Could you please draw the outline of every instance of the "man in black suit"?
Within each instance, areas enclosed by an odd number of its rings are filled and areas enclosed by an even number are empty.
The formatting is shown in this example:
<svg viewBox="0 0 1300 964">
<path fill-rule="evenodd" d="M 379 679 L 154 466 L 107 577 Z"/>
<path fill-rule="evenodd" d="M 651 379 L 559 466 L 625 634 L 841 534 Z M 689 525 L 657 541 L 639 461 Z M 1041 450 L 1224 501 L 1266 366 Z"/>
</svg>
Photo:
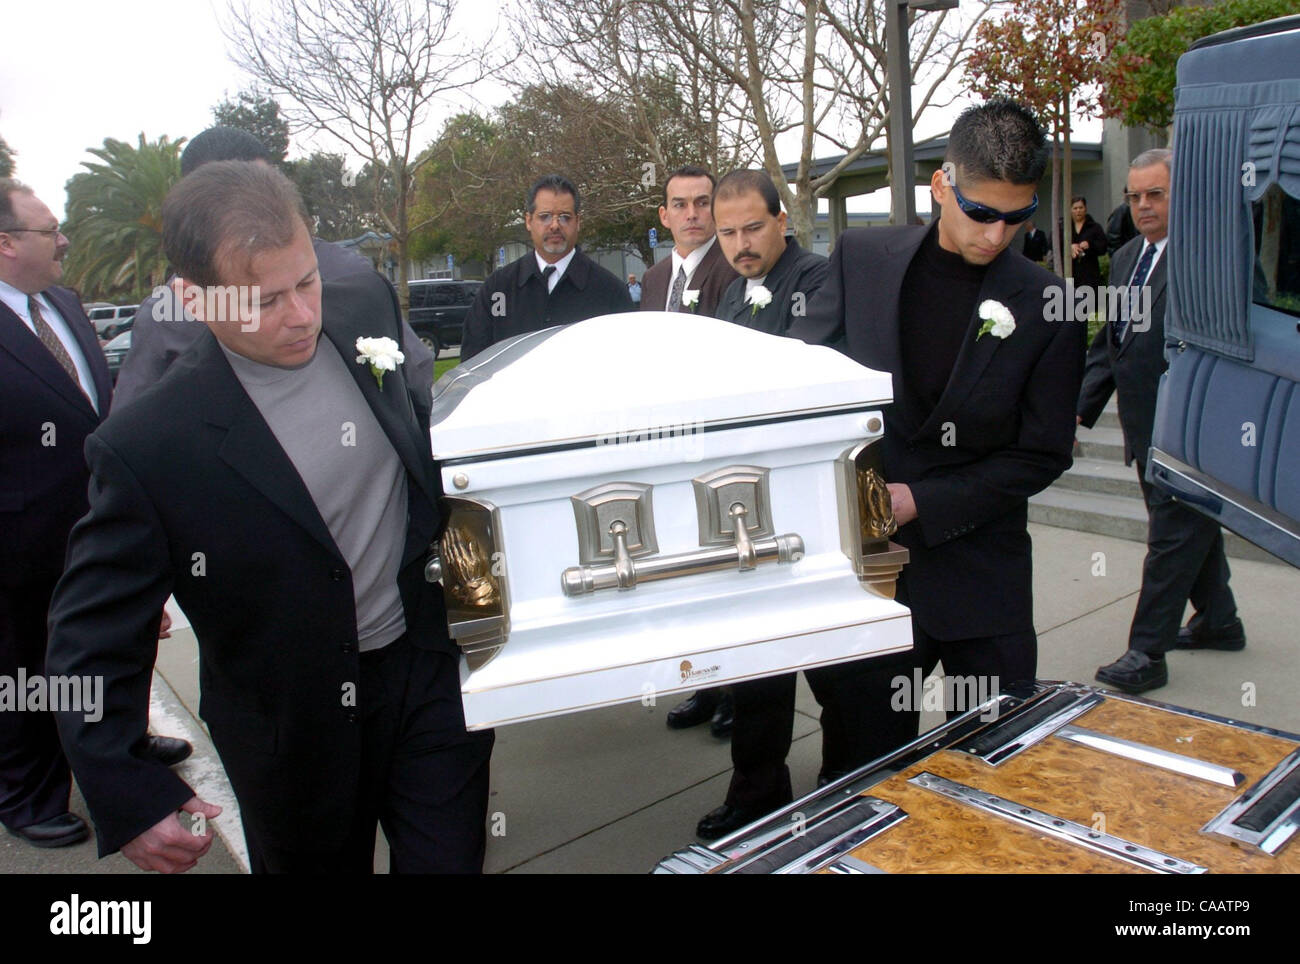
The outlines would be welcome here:
<svg viewBox="0 0 1300 964">
<path fill-rule="evenodd" d="M 513 336 L 603 315 L 634 310 L 628 288 L 623 282 L 575 247 L 581 226 L 581 203 L 577 188 L 566 177 L 556 174 L 541 177 L 530 189 L 524 222 L 536 249 L 490 275 L 480 289 L 465 319 L 461 358 L 469 359 L 494 343 Z"/>
<path fill-rule="evenodd" d="M 1246 641 L 1231 589 L 1221 530 L 1216 522 L 1182 505 L 1147 481 L 1146 474 L 1160 376 L 1166 370 L 1164 324 L 1167 271 L 1163 253 L 1167 242 L 1171 151 L 1157 148 L 1140 154 L 1131 164 L 1126 195 L 1140 235 L 1123 246 L 1112 259 L 1111 284 L 1125 287 L 1117 316 L 1098 332 L 1088 352 L 1084 380 L 1078 403 L 1078 422 L 1091 428 L 1113 392 L 1118 392 L 1119 417 L 1124 436 L 1126 465 L 1135 461 L 1149 517 L 1148 550 L 1144 563 L 1142 584 L 1126 651 L 1116 662 L 1099 668 L 1096 679 L 1132 694 L 1163 686 L 1169 678 L 1164 654 L 1175 648 L 1241 650 Z M 1179 629 L 1186 602 L 1190 598 L 1196 613 L 1187 627 Z"/>
<path fill-rule="evenodd" d="M 15 681 L 21 668 L 30 677 L 46 674 L 46 619 L 51 595 L 63 566 L 68 533 L 86 508 L 86 471 L 81 450 L 85 438 L 108 415 L 111 380 L 93 329 L 73 291 L 57 287 L 68 243 L 50 210 L 26 187 L 8 178 L 0 181 L 0 532 L 0 675 Z M 49 847 L 78 843 L 89 834 L 84 821 L 68 811 L 71 779 L 51 713 L 17 711 L 11 707 L 0 712 L 0 819 L 9 830 L 38 846 Z"/>
<path fill-rule="evenodd" d="M 60 732 L 97 827 L 101 855 L 119 849 L 142 868 L 183 872 L 212 843 L 206 820 L 219 813 L 167 769 L 126 754 L 130 735 L 143 730 L 161 603 L 172 592 L 192 622 L 200 650 L 201 711 L 239 800 L 253 871 L 369 872 L 377 820 L 389 838 L 394 872 L 481 870 L 491 733 L 466 734 L 459 695 L 457 653 L 449 640 L 441 590 L 422 578 L 429 546 L 439 530 L 438 491 L 426 430 L 430 399 L 412 391 L 396 354 L 401 320 L 391 287 L 372 271 L 322 287 L 301 200 L 287 178 L 264 165 L 230 161 L 210 163 L 177 184 L 164 204 L 164 246 L 183 283 L 185 306 L 210 332 L 150 390 L 100 428 L 85 444 L 92 475 L 89 513 L 72 532 L 66 569 L 51 606 L 51 671 L 103 676 L 107 711 L 99 724 L 61 713 Z M 194 830 L 181 826 L 178 809 L 202 817 Z"/>
<path fill-rule="evenodd" d="M 175 292 L 164 285 L 140 304 L 133 319 L 131 348 L 124 361 L 114 388 L 114 404 L 119 408 L 133 400 L 158 381 L 172 363 L 198 342 L 204 329 L 202 324 L 186 314 Z M 182 178 L 212 161 L 238 160 L 271 164 L 270 153 L 257 137 L 240 129 L 218 126 L 198 133 L 186 146 L 180 160 Z M 312 239 L 323 282 L 374 269 L 370 262 L 355 252 L 328 241 Z M 402 341 L 408 378 L 417 390 L 431 392 L 435 359 L 404 320 Z"/>
<path fill-rule="evenodd" d="M 930 228 L 906 226 L 845 231 L 834 249 L 828 279 L 791 335 L 812 343 L 837 344 L 852 358 L 874 369 L 892 373 L 894 402 L 886 408 L 882 459 L 898 530 L 895 539 L 911 553 L 898 581 L 897 598 L 913 610 L 913 651 L 829 668 L 824 679 L 822 780 L 832 779 L 916 737 L 922 693 L 903 692 L 916 668 L 927 676 L 941 659 L 948 677 L 964 677 L 983 694 L 1035 677 L 1037 652 L 1032 609 L 1031 543 L 1027 528 L 1027 499 L 1053 482 L 1071 463 L 1074 405 L 1082 372 L 1085 329 L 1076 322 L 1047 321 L 1044 309 L 1060 280 L 1010 249 L 1018 228 L 1038 205 L 1035 190 L 1049 157 L 1044 132 L 1030 111 L 1001 97 L 963 113 L 951 130 L 944 167 L 932 177 L 931 190 L 941 216 Z"/>
<path fill-rule="evenodd" d="M 672 233 L 673 247 L 671 256 L 652 266 L 644 276 L 641 310 L 687 311 L 712 317 L 726 289 L 738 275 L 717 244 L 712 208 L 712 193 L 716 183 L 711 173 L 704 168 L 692 165 L 683 167 L 670 174 L 664 185 L 664 202 L 659 209 L 660 222 Z"/>
<path fill-rule="evenodd" d="M 1040 263 L 1044 261 L 1050 252 L 1047 236 L 1041 229 L 1036 228 L 1035 224 L 1032 220 L 1027 223 L 1024 236 L 1022 252 L 1029 260 Z"/>
<path fill-rule="evenodd" d="M 793 238 L 785 238 L 786 216 L 770 176 L 759 170 L 740 170 L 727 175 L 717 184 L 713 199 L 719 245 L 740 276 L 728 287 L 716 316 L 773 335 L 782 335 L 806 312 L 808 304 L 827 276 L 828 259 L 803 250 Z M 797 676 L 788 673 L 734 684 L 732 688 L 734 711 L 731 748 L 734 772 L 723 804 L 702 817 L 696 833 L 705 840 L 720 837 L 793 799 L 786 759 L 791 744 Z M 821 669 L 806 671 L 815 692 Z"/>
</svg>

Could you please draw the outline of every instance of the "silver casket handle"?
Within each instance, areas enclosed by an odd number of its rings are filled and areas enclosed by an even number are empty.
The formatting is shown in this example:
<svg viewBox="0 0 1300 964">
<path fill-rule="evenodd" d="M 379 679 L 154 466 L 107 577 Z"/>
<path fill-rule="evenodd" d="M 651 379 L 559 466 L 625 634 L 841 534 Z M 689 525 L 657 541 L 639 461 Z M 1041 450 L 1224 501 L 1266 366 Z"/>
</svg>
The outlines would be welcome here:
<svg viewBox="0 0 1300 964">
<path fill-rule="evenodd" d="M 798 561 L 804 555 L 804 542 L 798 534 L 788 534 L 751 540 L 746 523 L 748 508 L 738 501 L 728 510 L 734 524 L 734 545 L 712 546 L 680 554 L 634 559 L 627 550 L 627 525 L 622 521 L 615 521 L 608 527 L 614 546 L 614 563 L 569 567 L 562 572 L 562 589 L 567 596 L 579 596 L 607 589 L 631 590 L 640 582 L 650 582 L 701 573 L 735 568 L 740 571 L 755 569 L 759 564 L 774 562 L 782 564 Z"/>
</svg>

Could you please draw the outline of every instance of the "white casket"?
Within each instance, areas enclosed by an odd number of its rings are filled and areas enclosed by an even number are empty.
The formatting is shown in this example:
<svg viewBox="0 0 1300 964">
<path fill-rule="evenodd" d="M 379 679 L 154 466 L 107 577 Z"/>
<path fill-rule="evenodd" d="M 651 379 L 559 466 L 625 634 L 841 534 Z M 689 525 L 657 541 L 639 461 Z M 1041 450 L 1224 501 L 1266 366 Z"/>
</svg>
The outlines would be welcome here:
<svg viewBox="0 0 1300 964">
<path fill-rule="evenodd" d="M 891 401 L 891 379 L 834 351 L 688 314 L 643 312 L 606 316 L 501 342 L 448 373 L 435 386 L 431 433 L 449 514 L 439 553 L 426 575 L 443 582 L 452 636 L 463 649 L 461 680 L 466 723 L 477 729 L 624 702 L 669 698 L 675 693 L 910 648 L 910 612 L 893 599 L 893 585 L 907 552 L 887 540 L 893 524 L 879 470 L 880 406 Z"/>
</svg>

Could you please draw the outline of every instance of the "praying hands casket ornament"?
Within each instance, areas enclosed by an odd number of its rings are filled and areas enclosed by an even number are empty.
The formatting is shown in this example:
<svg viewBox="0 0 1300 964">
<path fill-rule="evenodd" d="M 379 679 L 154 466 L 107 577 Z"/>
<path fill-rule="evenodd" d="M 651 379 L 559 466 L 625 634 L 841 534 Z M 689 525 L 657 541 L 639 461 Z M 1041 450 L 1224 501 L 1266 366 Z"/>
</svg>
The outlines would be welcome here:
<svg viewBox="0 0 1300 964">
<path fill-rule="evenodd" d="M 690 314 L 642 312 L 607 316 L 502 341 L 448 373 L 435 386 L 430 435 L 445 494 L 446 527 L 425 576 L 443 584 L 451 634 L 462 650 L 461 685 L 467 726 L 476 729 L 624 702 L 657 700 L 678 692 L 910 649 L 910 613 L 892 597 L 907 551 L 888 541 L 895 527 L 880 462 L 881 406 L 891 401 L 891 376 L 868 369 L 835 351 Z"/>
</svg>

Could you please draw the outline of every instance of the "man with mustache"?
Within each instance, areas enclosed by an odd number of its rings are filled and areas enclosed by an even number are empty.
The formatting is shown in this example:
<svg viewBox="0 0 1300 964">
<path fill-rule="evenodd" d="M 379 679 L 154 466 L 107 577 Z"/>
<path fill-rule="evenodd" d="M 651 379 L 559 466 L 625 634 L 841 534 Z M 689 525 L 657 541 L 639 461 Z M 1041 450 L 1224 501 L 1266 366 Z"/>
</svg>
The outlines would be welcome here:
<svg viewBox="0 0 1300 964">
<path fill-rule="evenodd" d="M 603 315 L 634 310 L 631 297 L 624 282 L 576 248 L 581 223 L 579 190 L 566 178 L 554 173 L 537 180 L 530 190 L 524 222 L 533 242 L 535 250 L 488 276 L 466 317 L 460 358 L 469 359 L 494 343 L 513 336 Z"/>
<path fill-rule="evenodd" d="M 721 178 L 712 197 L 718 242 L 726 259 L 741 274 L 727 289 L 716 313 L 719 318 L 772 334 L 784 335 L 825 280 L 830 265 L 825 257 L 803 250 L 793 238 L 785 238 L 786 217 L 771 177 L 761 170 L 740 170 Z M 786 759 L 792 737 L 796 684 L 795 674 L 783 674 L 734 684 L 732 688 L 734 711 L 732 734 L 733 777 L 723 804 L 703 817 L 696 828 L 698 836 L 709 841 L 728 833 L 793 799 Z M 824 668 L 807 672 L 811 685 Z"/>
</svg>

